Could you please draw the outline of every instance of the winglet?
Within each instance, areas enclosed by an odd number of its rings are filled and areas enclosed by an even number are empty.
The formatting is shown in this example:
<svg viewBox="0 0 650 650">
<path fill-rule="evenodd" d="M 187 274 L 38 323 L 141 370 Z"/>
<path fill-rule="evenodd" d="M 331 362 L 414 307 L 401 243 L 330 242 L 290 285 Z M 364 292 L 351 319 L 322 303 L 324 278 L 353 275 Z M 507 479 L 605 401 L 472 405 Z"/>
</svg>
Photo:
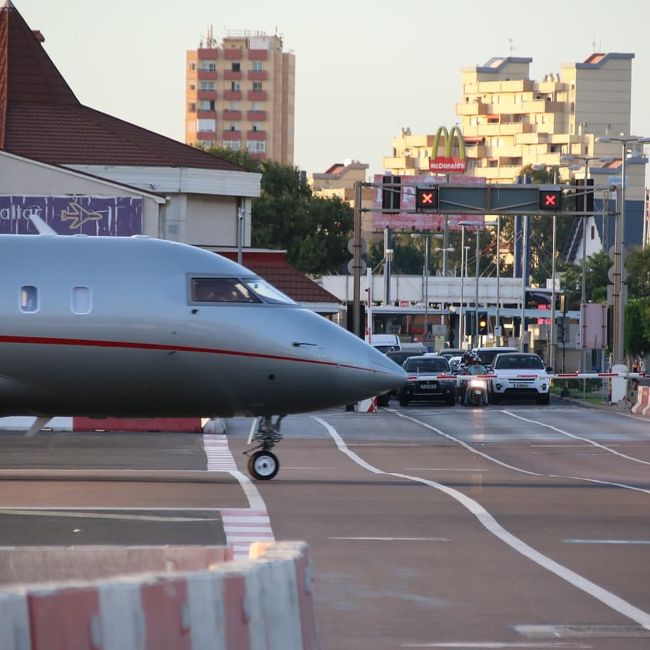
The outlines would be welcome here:
<svg viewBox="0 0 650 650">
<path fill-rule="evenodd" d="M 58 235 L 41 217 L 32 213 L 30 215 L 30 219 L 40 235 Z"/>
</svg>

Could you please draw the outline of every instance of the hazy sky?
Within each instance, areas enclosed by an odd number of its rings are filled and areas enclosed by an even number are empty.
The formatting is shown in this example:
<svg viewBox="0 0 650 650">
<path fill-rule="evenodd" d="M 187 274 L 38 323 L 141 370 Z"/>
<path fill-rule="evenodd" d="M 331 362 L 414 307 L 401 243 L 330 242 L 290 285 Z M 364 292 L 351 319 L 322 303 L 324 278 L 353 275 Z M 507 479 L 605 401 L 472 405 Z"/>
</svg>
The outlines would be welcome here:
<svg viewBox="0 0 650 650">
<path fill-rule="evenodd" d="M 456 123 L 455 104 L 460 101 L 460 69 L 483 64 L 494 56 L 532 57 L 531 77 L 537 79 L 550 72 L 559 72 L 561 64 L 583 61 L 593 52 L 633 52 L 632 133 L 650 137 L 650 4 L 637 0 L 545 0 L 533 3 L 465 0 L 442 1 L 428 0 L 330 0 L 324 3 L 307 0 L 245 0 L 226 2 L 209 0 L 14 0 L 14 4 L 32 29 L 40 29 L 46 39 L 44 47 L 83 104 L 181 141 L 184 137 L 185 50 L 195 49 L 211 24 L 218 41 L 231 29 L 283 34 L 285 48 L 296 55 L 295 165 L 310 172 L 320 172 L 347 158 L 369 163 L 371 172 L 382 172 L 382 158 L 391 154 L 392 141 L 403 127 L 411 127 L 413 133 L 432 133 L 439 126 Z"/>
</svg>

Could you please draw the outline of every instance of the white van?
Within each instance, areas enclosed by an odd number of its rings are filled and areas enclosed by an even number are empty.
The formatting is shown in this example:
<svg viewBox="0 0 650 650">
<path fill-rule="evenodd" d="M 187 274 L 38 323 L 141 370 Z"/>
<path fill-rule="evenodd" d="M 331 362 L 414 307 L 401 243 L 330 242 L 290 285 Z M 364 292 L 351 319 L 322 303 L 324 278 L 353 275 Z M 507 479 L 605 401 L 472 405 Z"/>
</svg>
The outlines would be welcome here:
<svg viewBox="0 0 650 650">
<path fill-rule="evenodd" d="M 370 342 L 368 336 L 365 337 L 365 341 L 369 343 L 378 350 L 384 353 L 391 351 L 396 351 L 401 349 L 401 343 L 398 335 L 392 334 L 373 334 Z"/>
</svg>

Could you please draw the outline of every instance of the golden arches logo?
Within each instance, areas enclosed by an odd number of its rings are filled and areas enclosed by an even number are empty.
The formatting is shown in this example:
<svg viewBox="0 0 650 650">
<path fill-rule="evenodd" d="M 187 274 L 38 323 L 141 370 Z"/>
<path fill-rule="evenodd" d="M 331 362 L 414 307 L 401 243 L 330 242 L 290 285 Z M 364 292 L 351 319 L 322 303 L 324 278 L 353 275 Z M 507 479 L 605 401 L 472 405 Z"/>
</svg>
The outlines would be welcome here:
<svg viewBox="0 0 650 650">
<path fill-rule="evenodd" d="M 429 166 L 430 171 L 437 173 L 465 173 L 467 166 L 465 152 L 464 139 L 460 127 L 456 125 L 449 130 L 446 127 L 442 126 L 437 129 L 434 139 L 432 151 L 433 155 L 430 159 Z M 458 157 L 452 156 L 452 144 L 455 137 L 458 144 Z M 444 156 L 438 155 L 441 140 L 444 136 Z"/>
</svg>

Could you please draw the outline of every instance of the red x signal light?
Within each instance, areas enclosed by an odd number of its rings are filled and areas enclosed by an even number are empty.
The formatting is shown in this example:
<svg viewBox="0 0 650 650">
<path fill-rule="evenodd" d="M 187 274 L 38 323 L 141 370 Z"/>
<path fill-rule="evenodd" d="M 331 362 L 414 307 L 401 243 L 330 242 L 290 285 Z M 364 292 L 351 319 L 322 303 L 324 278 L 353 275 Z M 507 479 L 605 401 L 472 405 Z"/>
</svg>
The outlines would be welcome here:
<svg viewBox="0 0 650 650">
<path fill-rule="evenodd" d="M 432 187 L 416 187 L 416 211 L 423 212 L 430 212 L 438 210 L 438 186 L 434 186 Z"/>
<path fill-rule="evenodd" d="M 561 190 L 554 190 L 540 189 L 538 196 L 538 206 L 541 211 L 559 211 L 561 207 Z"/>
</svg>

